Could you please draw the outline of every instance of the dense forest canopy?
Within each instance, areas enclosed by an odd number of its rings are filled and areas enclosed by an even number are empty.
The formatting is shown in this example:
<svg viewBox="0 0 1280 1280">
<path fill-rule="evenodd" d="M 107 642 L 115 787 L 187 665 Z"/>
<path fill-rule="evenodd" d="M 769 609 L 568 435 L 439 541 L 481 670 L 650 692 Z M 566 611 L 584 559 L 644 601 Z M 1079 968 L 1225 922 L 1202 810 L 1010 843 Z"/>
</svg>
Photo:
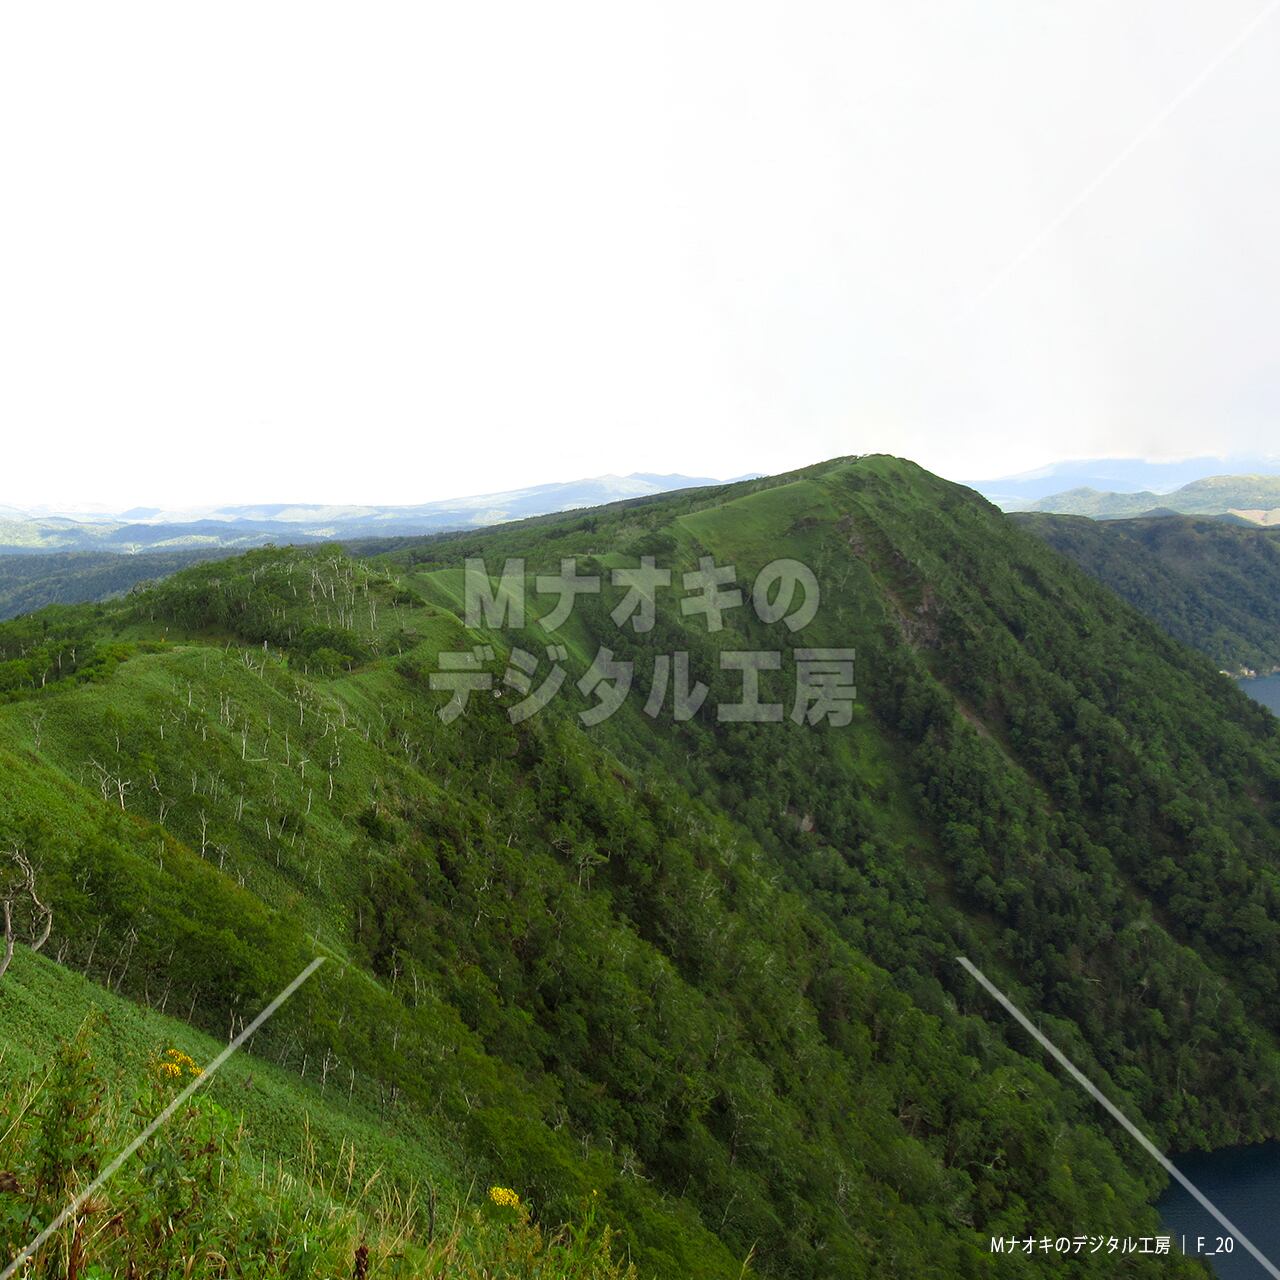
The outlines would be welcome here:
<svg viewBox="0 0 1280 1280">
<path fill-rule="evenodd" d="M 141 583 L 163 578 L 204 560 L 231 554 L 225 551 L 155 552 L 133 555 L 116 552 L 93 552 L 85 551 L 0 555 L 0 620 L 12 618 L 54 604 L 94 603 L 125 593 Z"/>
<path fill-rule="evenodd" d="M 644 1275 L 738 1277 L 744 1259 L 769 1276 L 1031 1274 L 1037 1259 L 990 1258 L 989 1238 L 1043 1231 L 1154 1234 L 1160 1172 L 1006 1021 L 954 961 L 969 956 L 1165 1146 L 1188 1149 L 1280 1133 L 1275 999 L 1280 945 L 1280 725 L 1201 659 L 975 494 L 896 459 L 869 456 L 743 484 L 647 498 L 471 533 L 361 548 L 268 549 L 193 568 L 117 602 L 34 614 L 0 626 L 0 836 L 37 860 L 56 924 L 43 954 L 123 994 L 225 1035 L 321 951 L 333 960 L 255 1048 L 310 1081 L 327 1061 L 359 1105 L 395 1129 L 427 1131 L 477 1177 L 515 1188 L 552 1221 L 571 1218 L 591 1195 Z M 484 601 L 524 598 L 524 617 L 477 614 L 466 563 L 486 566 Z M 1202 1274 L 1188 1261 L 1132 1258 L 1131 1275 Z M 1056 1262 L 1064 1275 L 1111 1274 L 1111 1262 L 1082 1255 Z M 764 719 L 734 715 L 754 687 Z"/>
<path fill-rule="evenodd" d="M 1223 670 L 1239 673 L 1280 670 L 1280 529 L 1259 529 L 1208 519 L 1174 516 L 1100 522 L 1082 517 L 1028 514 L 1012 516 L 1017 523 L 1069 557 L 1085 571 L 1138 608 L 1176 640 L 1205 654 Z"/>
</svg>

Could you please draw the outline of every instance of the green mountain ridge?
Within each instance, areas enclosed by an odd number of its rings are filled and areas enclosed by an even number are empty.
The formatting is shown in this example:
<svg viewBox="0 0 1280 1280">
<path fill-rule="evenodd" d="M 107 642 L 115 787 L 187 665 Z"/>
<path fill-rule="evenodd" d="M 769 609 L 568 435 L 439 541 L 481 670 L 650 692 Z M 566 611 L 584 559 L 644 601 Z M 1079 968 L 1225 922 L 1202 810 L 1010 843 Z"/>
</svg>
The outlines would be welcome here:
<svg viewBox="0 0 1280 1280">
<path fill-rule="evenodd" d="M 1014 997 L 1102 1087 L 1174 1150 L 1256 1140 L 1280 1133 L 1275 993 L 1280 932 L 1280 727 L 1211 668 L 979 497 L 897 459 L 842 459 L 781 477 L 648 498 L 476 532 L 367 548 L 359 561 L 331 548 L 270 549 L 192 568 L 119 602 L 35 614 L 0 626 L 0 835 L 29 851 L 56 916 L 46 955 L 144 1003 L 177 1002 L 193 1025 L 225 1036 L 322 950 L 332 959 L 254 1046 L 288 1070 L 336 1059 L 353 1099 L 395 1128 L 427 1127 L 466 1175 L 514 1187 L 552 1221 L 571 1219 L 592 1191 L 644 1276 L 738 1276 L 747 1255 L 764 1276 L 1033 1274 L 1037 1260 L 989 1256 L 990 1237 L 1042 1232 L 1154 1234 L 1161 1175 L 980 993 L 954 963 L 965 954 Z M 720 632 L 663 593 L 651 632 L 619 628 L 608 573 L 646 555 L 684 575 L 709 557 L 748 595 L 761 567 L 784 556 L 811 567 L 823 592 L 819 613 L 800 633 L 732 607 Z M 854 649 L 858 692 L 848 725 L 796 723 L 788 714 L 797 649 Z M 525 558 L 530 616 L 522 629 L 467 628 L 462 615 L 464 560 Z M 780 723 L 722 723 L 708 709 L 737 702 L 742 681 L 721 653 L 777 651 L 781 669 L 761 683 L 784 707 Z M 710 692 L 692 719 L 644 710 L 655 659 L 682 652 Z M 514 650 L 549 666 L 547 644 L 562 645 L 568 677 L 544 712 L 512 724 Z M 440 655 L 474 650 L 494 684 L 449 725 L 441 721 Z M 550 634 L 536 621 L 555 605 L 535 582 L 568 558 L 607 581 Z M 637 689 L 598 725 L 580 722 L 599 695 L 577 687 L 602 649 L 635 668 Z M 1193 1262 L 1131 1259 L 1132 1275 L 1203 1274 Z M 1083 1255 L 1061 1261 L 1064 1276 L 1111 1273 Z"/>
</svg>

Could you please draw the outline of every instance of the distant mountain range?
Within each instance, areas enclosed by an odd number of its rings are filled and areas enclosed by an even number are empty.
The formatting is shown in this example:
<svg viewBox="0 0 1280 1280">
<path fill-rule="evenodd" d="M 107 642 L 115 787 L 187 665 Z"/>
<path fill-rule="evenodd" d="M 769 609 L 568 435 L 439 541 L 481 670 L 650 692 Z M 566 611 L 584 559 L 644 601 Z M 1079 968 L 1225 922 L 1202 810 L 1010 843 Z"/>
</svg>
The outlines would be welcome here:
<svg viewBox="0 0 1280 1280">
<path fill-rule="evenodd" d="M 273 503 L 188 509 L 134 508 L 127 511 L 30 509 L 0 506 L 0 552 L 102 551 L 125 553 L 225 548 L 246 549 L 269 544 L 293 544 L 365 537 L 403 536 L 478 527 L 676 490 L 719 485 L 721 480 L 677 474 L 634 473 L 624 476 L 609 475 L 409 506 L 374 506 Z"/>
<path fill-rule="evenodd" d="M 1045 507 L 1037 505 L 1043 500 L 1059 501 L 1080 490 L 1122 495 L 1140 494 L 1148 500 L 1143 512 L 1158 504 L 1152 499 L 1209 477 L 1234 476 L 1280 476 L 1280 458 L 1257 455 L 1241 455 L 1224 457 L 1204 457 L 1165 463 L 1132 458 L 1083 460 L 1059 462 L 1035 470 L 1001 478 L 965 482 L 1007 511 L 1035 509 L 1066 511 L 1064 506 Z"/>
<path fill-rule="evenodd" d="M 1032 511 L 1087 516 L 1097 519 L 1116 519 L 1175 513 L 1189 515 L 1229 517 L 1241 522 L 1267 526 L 1280 524 L 1280 475 L 1220 475 L 1197 480 L 1169 493 L 1146 491 L 1135 493 L 1101 492 L 1089 487 L 1081 487 L 1047 497 L 1029 504 L 1025 509 Z"/>
</svg>

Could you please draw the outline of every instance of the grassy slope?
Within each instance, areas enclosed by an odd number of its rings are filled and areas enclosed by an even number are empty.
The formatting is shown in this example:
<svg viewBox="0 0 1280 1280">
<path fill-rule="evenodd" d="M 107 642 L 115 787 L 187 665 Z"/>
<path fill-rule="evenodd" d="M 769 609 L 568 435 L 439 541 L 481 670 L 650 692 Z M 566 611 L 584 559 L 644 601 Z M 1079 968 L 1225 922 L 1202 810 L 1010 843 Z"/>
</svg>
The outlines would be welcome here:
<svg viewBox="0 0 1280 1280">
<path fill-rule="evenodd" d="M 389 1129 L 375 1111 L 347 1098 L 347 1081 L 334 1075 L 323 1090 L 265 1058 L 244 1053 L 233 1056 L 207 1086 L 209 1094 L 248 1127 L 250 1160 L 294 1161 L 305 1144 L 312 1144 L 325 1167 L 334 1168 L 347 1147 L 356 1151 L 361 1182 L 380 1170 L 382 1178 L 402 1188 L 435 1186 L 444 1206 L 456 1206 L 469 1190 L 459 1171 L 459 1152 L 445 1146 L 426 1125 Z M 94 1039 L 99 1068 L 121 1094 L 135 1093 L 157 1056 L 174 1046 L 203 1064 L 212 1060 L 225 1044 L 182 1021 L 120 997 L 67 968 L 20 948 L 0 988 L 0 1019 L 7 1028 L 21 1028 L 21 1035 L 7 1039 L 0 1057 L 0 1080 L 6 1083 L 44 1070 L 60 1043 L 73 1037 L 92 1010 L 101 1016 Z"/>
<path fill-rule="evenodd" d="M 470 1280 L 519 1275 L 527 1280 L 636 1280 L 589 1200 L 573 1226 L 541 1228 L 520 1201 L 501 1206 L 460 1174 L 459 1151 L 442 1149 L 436 1131 L 402 1111 L 394 1125 L 350 1096 L 345 1081 L 336 1078 L 314 1085 L 247 1051 L 230 1059 L 90 1196 L 79 1196 L 80 1210 L 42 1246 L 23 1274 L 34 1278 L 235 1274 L 253 1280 L 282 1276 L 450 1276 Z M 0 1257 L 7 1260 L 86 1185 L 223 1046 L 187 1024 L 108 993 L 82 976 L 19 948 L 0 991 L 0 1020 L 23 1033 L 0 1046 Z"/>
</svg>

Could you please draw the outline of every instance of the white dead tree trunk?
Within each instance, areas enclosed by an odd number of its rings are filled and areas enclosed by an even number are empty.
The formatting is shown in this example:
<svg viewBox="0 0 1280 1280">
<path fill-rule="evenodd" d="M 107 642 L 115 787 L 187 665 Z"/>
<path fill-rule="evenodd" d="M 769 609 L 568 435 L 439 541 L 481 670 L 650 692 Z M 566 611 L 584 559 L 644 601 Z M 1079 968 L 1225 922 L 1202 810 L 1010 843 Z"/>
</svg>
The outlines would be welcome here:
<svg viewBox="0 0 1280 1280">
<path fill-rule="evenodd" d="M 116 798 L 123 812 L 126 808 L 126 797 L 134 785 L 132 781 L 112 771 L 95 759 L 90 761 L 103 799 L 106 803 Z"/>
<path fill-rule="evenodd" d="M 15 846 L 6 855 L 14 869 L 4 876 L 0 888 L 0 915 L 3 919 L 4 933 L 4 948 L 0 963 L 0 978 L 4 975 L 12 960 L 16 941 L 13 918 L 15 905 L 24 897 L 30 899 L 32 922 L 31 929 L 32 939 L 30 946 L 32 951 L 39 951 L 48 939 L 51 930 L 53 910 L 40 901 L 37 893 L 35 871 L 25 853 Z"/>
</svg>

